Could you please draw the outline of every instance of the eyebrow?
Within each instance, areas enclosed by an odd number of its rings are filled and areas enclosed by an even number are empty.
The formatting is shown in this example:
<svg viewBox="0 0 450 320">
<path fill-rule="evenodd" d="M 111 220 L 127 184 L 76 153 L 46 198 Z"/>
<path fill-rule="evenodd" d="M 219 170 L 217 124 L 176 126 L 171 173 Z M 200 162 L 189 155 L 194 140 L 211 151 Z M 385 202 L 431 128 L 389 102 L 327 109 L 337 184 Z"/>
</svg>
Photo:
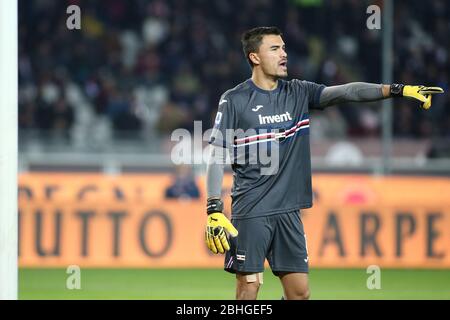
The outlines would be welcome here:
<svg viewBox="0 0 450 320">
<path fill-rule="evenodd" d="M 279 45 L 273 45 L 269 48 L 271 49 L 278 48 L 282 47 L 285 48 L 285 44 L 281 45 L 283 46 Z"/>
</svg>

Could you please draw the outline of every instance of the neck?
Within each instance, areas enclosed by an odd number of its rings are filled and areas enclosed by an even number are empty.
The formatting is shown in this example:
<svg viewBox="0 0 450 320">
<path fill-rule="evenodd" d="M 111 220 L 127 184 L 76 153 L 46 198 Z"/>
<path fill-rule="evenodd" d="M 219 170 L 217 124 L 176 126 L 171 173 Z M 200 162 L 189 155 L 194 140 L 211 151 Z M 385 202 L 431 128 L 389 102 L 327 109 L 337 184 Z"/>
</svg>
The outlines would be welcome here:
<svg viewBox="0 0 450 320">
<path fill-rule="evenodd" d="M 254 69 L 251 78 L 254 84 L 260 88 L 266 90 L 273 90 L 277 88 L 278 80 L 276 77 L 269 76 L 261 72 L 258 72 L 259 70 Z"/>
</svg>

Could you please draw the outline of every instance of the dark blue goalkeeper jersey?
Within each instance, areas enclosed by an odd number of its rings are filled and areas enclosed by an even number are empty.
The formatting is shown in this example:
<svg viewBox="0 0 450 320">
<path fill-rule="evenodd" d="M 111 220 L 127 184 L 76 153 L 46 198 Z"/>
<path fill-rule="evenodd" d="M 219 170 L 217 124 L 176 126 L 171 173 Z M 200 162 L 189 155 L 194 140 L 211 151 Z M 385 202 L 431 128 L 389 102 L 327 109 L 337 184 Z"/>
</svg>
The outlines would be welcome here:
<svg viewBox="0 0 450 320">
<path fill-rule="evenodd" d="M 250 78 L 234 88 L 224 93 L 219 101 L 219 106 L 209 143 L 227 148 L 230 152 L 234 177 L 232 192 L 232 219 L 249 218 L 284 213 L 303 208 L 312 207 L 311 166 L 309 131 L 309 108 L 320 108 L 319 103 L 320 95 L 325 86 L 311 82 L 294 79 L 290 81 L 278 80 L 277 88 L 271 91 L 264 90 L 256 86 Z"/>
</svg>

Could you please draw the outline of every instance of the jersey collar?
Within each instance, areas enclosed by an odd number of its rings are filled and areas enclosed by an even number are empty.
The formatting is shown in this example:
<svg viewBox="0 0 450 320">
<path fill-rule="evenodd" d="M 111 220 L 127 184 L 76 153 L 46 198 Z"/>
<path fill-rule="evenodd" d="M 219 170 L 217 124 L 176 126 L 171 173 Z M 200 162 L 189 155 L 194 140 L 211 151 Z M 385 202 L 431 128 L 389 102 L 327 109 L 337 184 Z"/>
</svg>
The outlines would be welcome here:
<svg viewBox="0 0 450 320">
<path fill-rule="evenodd" d="M 281 85 L 282 83 L 280 79 L 277 80 L 277 88 L 272 90 L 266 90 L 259 87 L 255 84 L 251 78 L 249 78 L 248 81 L 251 87 L 255 90 L 262 93 L 267 94 L 272 94 L 277 93 L 280 91 Z"/>
</svg>

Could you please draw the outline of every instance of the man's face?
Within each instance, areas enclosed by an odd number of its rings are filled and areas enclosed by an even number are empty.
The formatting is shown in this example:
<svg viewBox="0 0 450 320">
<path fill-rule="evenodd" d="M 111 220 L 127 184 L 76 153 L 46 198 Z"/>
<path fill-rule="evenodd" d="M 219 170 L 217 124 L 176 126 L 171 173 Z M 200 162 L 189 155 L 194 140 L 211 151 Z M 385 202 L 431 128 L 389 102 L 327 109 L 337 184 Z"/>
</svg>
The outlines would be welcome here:
<svg viewBox="0 0 450 320">
<path fill-rule="evenodd" d="M 285 44 L 282 39 L 280 35 L 265 35 L 262 40 L 259 50 L 255 55 L 258 57 L 259 64 L 266 75 L 271 76 L 278 78 L 287 77 L 287 54 L 285 50 Z"/>
</svg>

